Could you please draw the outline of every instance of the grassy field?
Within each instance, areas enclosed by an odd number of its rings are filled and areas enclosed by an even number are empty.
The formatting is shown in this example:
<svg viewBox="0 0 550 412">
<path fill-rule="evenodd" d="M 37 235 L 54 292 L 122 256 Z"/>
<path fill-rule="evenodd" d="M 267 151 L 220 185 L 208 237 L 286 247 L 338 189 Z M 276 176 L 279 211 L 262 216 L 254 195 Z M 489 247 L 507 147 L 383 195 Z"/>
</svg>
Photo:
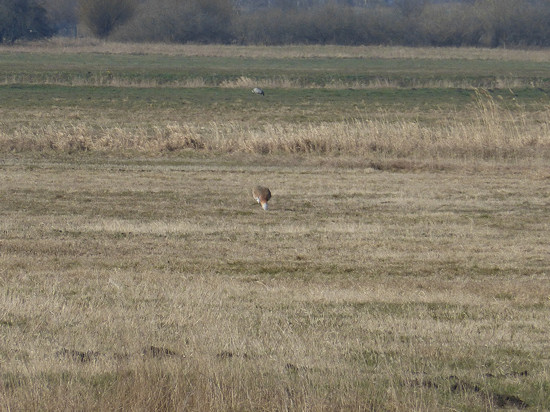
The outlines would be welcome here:
<svg viewBox="0 0 550 412">
<path fill-rule="evenodd" d="M 240 87 L 242 78 L 279 87 L 323 88 L 424 87 L 436 88 L 447 87 L 500 87 L 545 87 L 549 85 L 550 54 L 547 50 L 535 51 L 474 49 L 416 49 L 396 47 L 289 46 L 285 47 L 197 46 L 140 45 L 78 41 L 59 44 L 55 42 L 0 49 L 0 83 L 47 83 L 68 85 L 105 85 L 155 87 L 159 86 L 202 87 Z"/>
<path fill-rule="evenodd" d="M 550 74 L 545 51 L 446 50 L 383 48 L 258 48 L 57 43 L 0 48 L 0 177 L 0 410 L 325 410 L 422 411 L 550 410 L 550 246 L 550 161 L 549 103 L 544 84 Z M 268 185 L 274 195 L 267 213 L 250 196 L 255 184 Z M 507 83 L 480 90 L 474 79 L 485 78 L 506 78 Z M 465 73 L 466 83 L 457 86 L 453 64 Z M 413 68 L 423 87 L 412 86 L 406 78 Z M 249 92 L 256 83 L 267 89 L 264 99 Z M 382 88 L 383 73 L 394 73 Z M 277 69 L 260 76 L 277 61 Z"/>
</svg>

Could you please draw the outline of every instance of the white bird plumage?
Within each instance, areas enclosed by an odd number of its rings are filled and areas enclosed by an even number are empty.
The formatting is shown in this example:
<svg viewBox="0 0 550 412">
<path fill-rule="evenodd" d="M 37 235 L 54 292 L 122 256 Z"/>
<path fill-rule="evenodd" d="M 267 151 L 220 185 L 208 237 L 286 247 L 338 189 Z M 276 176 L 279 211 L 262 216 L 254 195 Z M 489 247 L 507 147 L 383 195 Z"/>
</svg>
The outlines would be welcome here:
<svg viewBox="0 0 550 412">
<path fill-rule="evenodd" d="M 264 91 L 260 88 L 256 87 L 252 89 L 252 91 L 254 94 L 258 94 L 264 96 L 265 96 Z"/>
</svg>

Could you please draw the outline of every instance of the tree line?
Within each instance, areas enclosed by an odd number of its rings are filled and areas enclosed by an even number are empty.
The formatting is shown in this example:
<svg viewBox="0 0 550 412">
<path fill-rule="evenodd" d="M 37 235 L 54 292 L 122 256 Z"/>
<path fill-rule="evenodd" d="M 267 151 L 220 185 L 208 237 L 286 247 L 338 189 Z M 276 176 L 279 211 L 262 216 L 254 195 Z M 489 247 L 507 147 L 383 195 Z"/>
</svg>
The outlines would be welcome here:
<svg viewBox="0 0 550 412">
<path fill-rule="evenodd" d="M 423 46 L 540 47 L 550 46 L 550 1 L 545 0 L 279 0 L 0 0 L 0 43 L 12 43 L 20 39 L 39 39 L 57 34 L 77 36 L 77 28 L 87 30 L 91 35 L 120 41 L 194 43 L 249 44 L 275 45 L 294 44 L 391 45 Z"/>
</svg>

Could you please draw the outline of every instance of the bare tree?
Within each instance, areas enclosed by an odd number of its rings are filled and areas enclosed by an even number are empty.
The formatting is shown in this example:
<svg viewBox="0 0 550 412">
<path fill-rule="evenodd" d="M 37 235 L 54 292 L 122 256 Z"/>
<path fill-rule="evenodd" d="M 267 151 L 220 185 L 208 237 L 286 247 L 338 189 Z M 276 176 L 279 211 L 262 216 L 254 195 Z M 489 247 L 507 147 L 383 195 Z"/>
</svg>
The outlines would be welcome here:
<svg viewBox="0 0 550 412">
<path fill-rule="evenodd" d="M 47 12 L 48 17 L 51 23 L 61 35 L 69 35 L 76 36 L 76 28 L 79 20 L 78 13 L 78 0 L 43 0 L 43 5 Z"/>
<path fill-rule="evenodd" d="M 231 0 L 149 0 L 143 2 L 139 7 L 135 17 L 117 32 L 116 37 L 125 40 L 150 41 L 162 41 L 183 43 L 187 42 L 212 43 L 229 43 L 232 39 L 232 21 L 234 12 Z"/>
<path fill-rule="evenodd" d="M 82 0 L 80 7 L 80 14 L 81 20 L 91 31 L 96 37 L 104 38 L 108 36 L 116 26 L 125 22 L 134 14 L 136 7 L 135 0 Z"/>
</svg>

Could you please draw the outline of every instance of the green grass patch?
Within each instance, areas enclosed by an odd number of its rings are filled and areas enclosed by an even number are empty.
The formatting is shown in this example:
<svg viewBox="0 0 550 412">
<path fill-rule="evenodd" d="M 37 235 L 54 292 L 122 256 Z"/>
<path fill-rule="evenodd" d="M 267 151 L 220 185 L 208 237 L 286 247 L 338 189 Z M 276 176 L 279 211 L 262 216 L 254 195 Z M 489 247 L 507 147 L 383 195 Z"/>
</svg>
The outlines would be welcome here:
<svg viewBox="0 0 550 412">
<path fill-rule="evenodd" d="M 438 83 L 459 87 L 495 87 L 512 79 L 518 84 L 528 85 L 532 84 L 542 87 L 548 86 L 550 68 L 547 62 L 529 61 L 452 59 L 370 58 L 325 58 L 315 57 L 299 58 L 184 56 L 170 55 L 86 54 L 20 53 L 3 51 L 0 55 L 0 79 L 9 82 L 33 83 L 54 82 L 64 83 L 85 82 L 100 84 L 119 82 L 138 84 L 171 85 L 200 80 L 209 86 L 218 86 L 226 82 L 233 82 L 243 77 L 252 79 L 260 84 L 281 78 L 299 87 L 321 87 L 341 83 L 345 85 L 364 84 L 378 85 L 387 82 L 399 87 L 421 87 L 428 84 L 437 87 Z"/>
</svg>

